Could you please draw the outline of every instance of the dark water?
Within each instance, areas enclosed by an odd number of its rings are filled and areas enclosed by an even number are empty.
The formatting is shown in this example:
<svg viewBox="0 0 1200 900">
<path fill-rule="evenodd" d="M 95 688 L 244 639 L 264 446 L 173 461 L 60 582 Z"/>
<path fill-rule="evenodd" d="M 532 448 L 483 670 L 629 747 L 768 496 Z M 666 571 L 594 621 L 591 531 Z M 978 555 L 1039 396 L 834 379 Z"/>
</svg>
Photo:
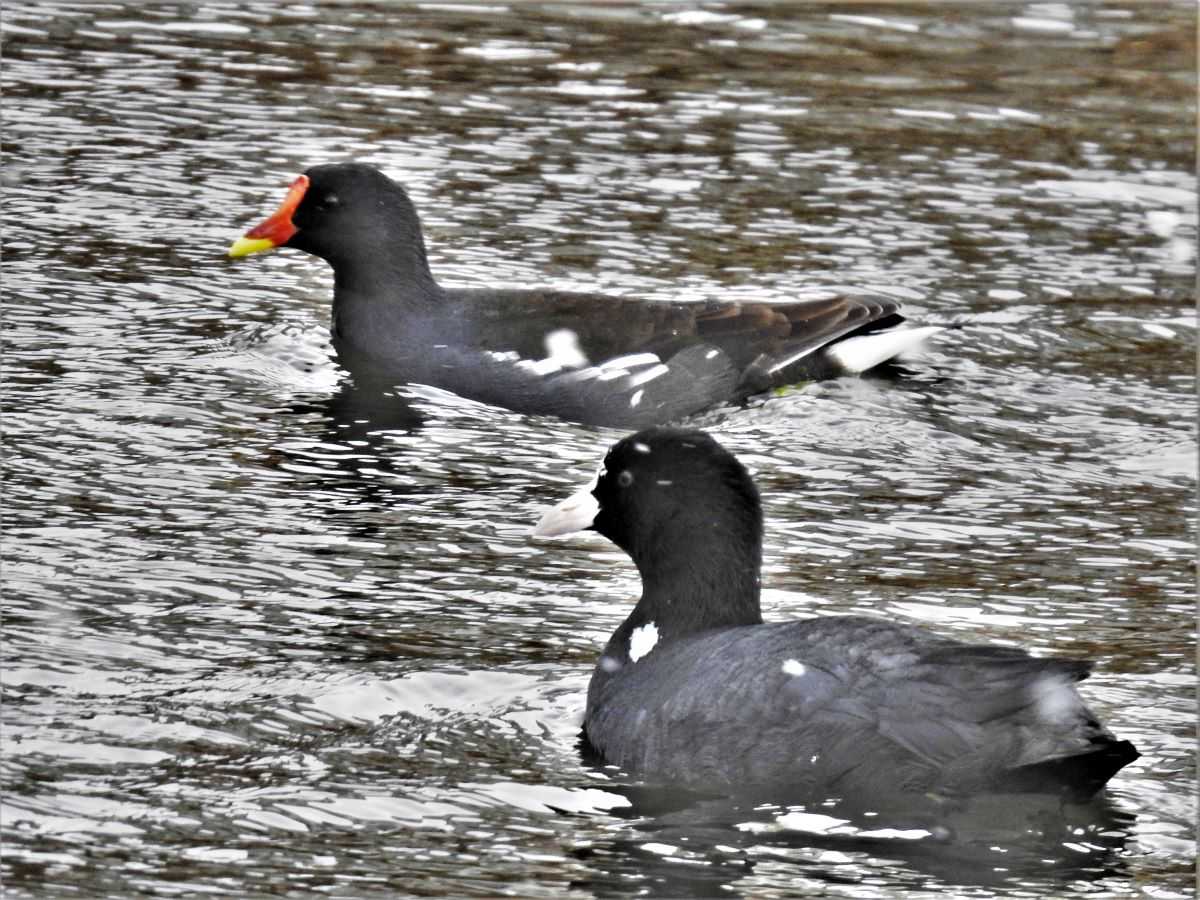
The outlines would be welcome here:
<svg viewBox="0 0 1200 900">
<path fill-rule="evenodd" d="M 4 3 L 4 539 L 3 872 L 6 896 L 607 895 L 1190 897 L 1193 861 L 1195 357 L 1195 9 L 1190 3 L 851 5 L 465 5 L 461 4 Z M 964 636 L 1098 661 L 1085 692 L 1099 714 L 1143 752 L 1078 825 L 1018 809 L 949 811 L 939 836 L 861 835 L 816 811 L 656 805 L 583 767 L 574 745 L 591 663 L 638 589 L 631 565 L 597 538 L 533 545 L 526 533 L 541 509 L 588 475 L 615 433 L 511 414 L 420 387 L 406 389 L 413 416 L 371 435 L 341 427 L 326 328 L 332 279 L 321 263 L 288 251 L 229 264 L 228 242 L 272 209 L 302 167 L 352 157 L 378 163 L 409 185 L 427 225 L 435 269 L 447 284 L 541 284 L 661 297 L 788 297 L 803 286 L 843 284 L 898 293 L 916 321 L 966 326 L 943 337 L 913 378 L 823 382 L 706 423 L 755 470 L 766 499 L 768 618 L 864 611 Z"/>
</svg>

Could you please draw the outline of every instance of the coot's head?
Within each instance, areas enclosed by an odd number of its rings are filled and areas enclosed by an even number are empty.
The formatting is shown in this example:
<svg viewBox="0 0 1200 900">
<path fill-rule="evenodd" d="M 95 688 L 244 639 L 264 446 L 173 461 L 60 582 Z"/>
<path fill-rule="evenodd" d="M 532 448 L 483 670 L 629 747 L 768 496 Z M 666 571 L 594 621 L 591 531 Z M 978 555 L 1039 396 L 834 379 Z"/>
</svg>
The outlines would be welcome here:
<svg viewBox="0 0 1200 900">
<path fill-rule="evenodd" d="M 645 430 L 619 441 L 607 454 L 595 481 L 545 514 L 533 533 L 538 536 L 550 536 L 588 529 L 596 530 L 631 555 L 647 584 L 659 575 L 679 578 L 713 569 L 746 577 L 756 585 L 761 556 L 762 514 L 757 490 L 743 465 L 704 431 L 661 427 Z"/>
<path fill-rule="evenodd" d="M 404 189 L 373 166 L 359 163 L 339 163 L 313 166 L 295 180 L 278 210 L 235 242 L 229 250 L 229 256 L 235 258 L 280 247 L 290 247 L 310 253 L 328 261 L 337 269 L 343 264 L 379 263 L 404 255 L 406 250 L 417 250 L 422 264 L 425 254 L 418 216 Z"/>
</svg>

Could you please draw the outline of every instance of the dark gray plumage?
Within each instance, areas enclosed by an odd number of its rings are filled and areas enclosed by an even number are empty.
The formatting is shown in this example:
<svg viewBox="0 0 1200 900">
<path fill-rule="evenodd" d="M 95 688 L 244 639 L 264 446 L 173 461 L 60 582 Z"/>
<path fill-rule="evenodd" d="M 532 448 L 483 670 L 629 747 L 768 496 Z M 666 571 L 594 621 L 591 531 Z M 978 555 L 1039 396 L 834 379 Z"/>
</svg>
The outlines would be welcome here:
<svg viewBox="0 0 1200 900">
<path fill-rule="evenodd" d="M 339 361 L 363 387 L 384 387 L 407 382 L 427 383 L 478 400 L 522 412 L 554 415 L 584 423 L 636 428 L 672 420 L 783 385 L 862 372 L 914 349 L 939 327 L 895 329 L 904 319 L 895 300 L 862 292 L 832 291 L 787 303 L 745 302 L 717 299 L 700 303 L 669 302 L 512 286 L 467 289 L 441 287 L 431 274 L 418 214 L 404 188 L 368 164 L 344 163 L 313 166 L 298 180 L 283 207 L 230 249 L 234 257 L 285 245 L 325 259 L 335 272 L 331 333 Z M 556 363 L 546 344 L 556 334 L 569 334 L 575 350 Z"/>
<path fill-rule="evenodd" d="M 762 786 L 794 801 L 838 797 L 862 800 L 931 792 L 1035 791 L 1088 797 L 1138 754 L 1131 744 L 1113 737 L 1084 705 L 1074 685 L 1091 671 L 1087 661 L 1035 658 L 1016 648 L 972 645 L 880 619 L 841 616 L 763 625 L 759 605 L 761 514 L 756 488 L 738 460 L 701 432 L 659 428 L 626 437 L 610 451 L 591 496 L 569 501 L 575 527 L 592 527 L 630 553 L 642 576 L 643 596 L 609 641 L 590 681 L 584 725 L 586 740 L 604 759 L 645 778 L 707 790 L 739 791 Z M 560 534 L 567 529 L 551 510 L 540 528 Z"/>
</svg>

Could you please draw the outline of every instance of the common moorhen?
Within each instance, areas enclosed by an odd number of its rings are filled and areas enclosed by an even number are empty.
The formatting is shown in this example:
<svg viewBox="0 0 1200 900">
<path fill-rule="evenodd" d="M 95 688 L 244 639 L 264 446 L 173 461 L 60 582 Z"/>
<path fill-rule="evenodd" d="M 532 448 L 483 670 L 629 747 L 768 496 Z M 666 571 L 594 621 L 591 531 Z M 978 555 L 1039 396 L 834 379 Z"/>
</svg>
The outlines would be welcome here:
<svg viewBox="0 0 1200 900">
<path fill-rule="evenodd" d="M 636 428 L 673 421 L 719 404 L 739 401 L 774 387 L 865 371 L 902 356 L 940 328 L 897 328 L 903 320 L 896 300 L 828 291 L 796 302 L 665 302 L 524 287 L 454 288 L 440 286 L 431 274 L 418 215 L 404 188 L 369 164 L 342 163 L 314 166 L 294 181 L 280 209 L 233 244 L 228 255 L 238 257 L 278 247 L 293 247 L 327 260 L 335 274 L 331 337 L 339 359 L 358 384 L 428 383 L 474 399 L 521 412 L 550 414 L 585 423 Z"/>
</svg>

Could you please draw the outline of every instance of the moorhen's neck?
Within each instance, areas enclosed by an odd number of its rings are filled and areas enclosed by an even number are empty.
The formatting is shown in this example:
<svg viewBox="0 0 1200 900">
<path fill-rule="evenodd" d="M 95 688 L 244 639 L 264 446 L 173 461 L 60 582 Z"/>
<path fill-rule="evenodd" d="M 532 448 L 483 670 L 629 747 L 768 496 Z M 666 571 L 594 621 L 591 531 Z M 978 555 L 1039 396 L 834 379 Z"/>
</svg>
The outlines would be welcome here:
<svg viewBox="0 0 1200 900">
<path fill-rule="evenodd" d="M 423 239 L 418 226 L 395 235 L 391 229 L 350 245 L 343 245 L 324 255 L 335 273 L 335 304 L 351 301 L 363 301 L 375 303 L 398 303 L 410 308 L 434 305 L 442 300 L 441 290 L 430 272 Z"/>
<path fill-rule="evenodd" d="M 643 594 L 630 618 L 639 622 L 654 622 L 663 639 L 673 639 L 687 634 L 715 628 L 762 624 L 760 601 L 761 542 L 758 537 L 732 535 L 726 530 L 714 530 L 707 534 L 687 533 L 677 537 L 661 536 L 639 549 L 634 558 L 642 578 Z"/>
<path fill-rule="evenodd" d="M 331 313 L 331 335 L 341 363 L 359 378 L 381 374 L 393 379 L 420 380 L 430 377 L 428 372 L 413 369 L 414 360 L 425 359 L 434 347 L 465 342 L 468 334 L 462 317 L 447 313 L 444 294 L 430 272 L 419 224 L 402 219 L 397 223 L 377 223 L 368 234 L 358 233 L 354 240 L 323 248 L 321 255 L 334 270 L 334 295 Z"/>
</svg>

